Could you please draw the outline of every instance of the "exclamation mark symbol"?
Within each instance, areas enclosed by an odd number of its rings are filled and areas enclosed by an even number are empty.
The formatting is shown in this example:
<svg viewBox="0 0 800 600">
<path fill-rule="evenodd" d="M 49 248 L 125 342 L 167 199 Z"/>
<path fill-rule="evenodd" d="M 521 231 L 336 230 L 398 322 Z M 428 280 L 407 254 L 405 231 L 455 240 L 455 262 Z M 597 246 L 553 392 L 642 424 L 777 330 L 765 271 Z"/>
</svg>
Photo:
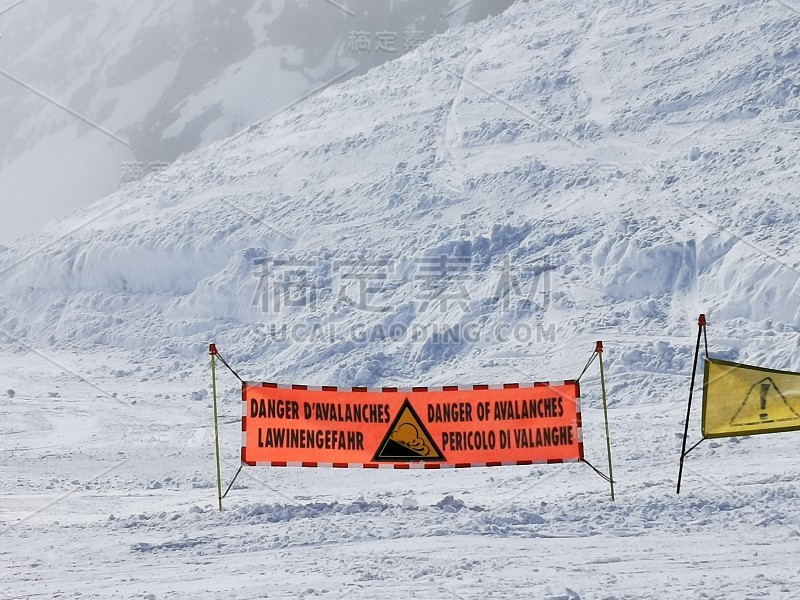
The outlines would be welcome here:
<svg viewBox="0 0 800 600">
<path fill-rule="evenodd" d="M 762 421 L 768 420 L 768 413 L 762 411 L 766 411 L 767 395 L 770 389 L 771 385 L 770 383 L 762 383 L 760 387 L 760 403 L 761 412 L 759 416 Z"/>
</svg>

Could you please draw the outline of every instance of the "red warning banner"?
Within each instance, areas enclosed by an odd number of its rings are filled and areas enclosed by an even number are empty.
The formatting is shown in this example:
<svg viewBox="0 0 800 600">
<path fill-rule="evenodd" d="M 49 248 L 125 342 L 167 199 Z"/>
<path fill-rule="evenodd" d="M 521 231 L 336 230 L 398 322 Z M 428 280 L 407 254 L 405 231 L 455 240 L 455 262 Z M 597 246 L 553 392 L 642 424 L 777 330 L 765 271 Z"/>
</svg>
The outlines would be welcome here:
<svg viewBox="0 0 800 600">
<path fill-rule="evenodd" d="M 417 387 L 409 389 L 385 388 L 380 389 L 292 386 L 264 383 L 243 384 L 242 463 L 253 466 L 282 466 L 380 468 L 434 468 L 515 465 L 580 461 L 583 457 L 578 381 L 566 381 L 528 385 Z"/>
</svg>

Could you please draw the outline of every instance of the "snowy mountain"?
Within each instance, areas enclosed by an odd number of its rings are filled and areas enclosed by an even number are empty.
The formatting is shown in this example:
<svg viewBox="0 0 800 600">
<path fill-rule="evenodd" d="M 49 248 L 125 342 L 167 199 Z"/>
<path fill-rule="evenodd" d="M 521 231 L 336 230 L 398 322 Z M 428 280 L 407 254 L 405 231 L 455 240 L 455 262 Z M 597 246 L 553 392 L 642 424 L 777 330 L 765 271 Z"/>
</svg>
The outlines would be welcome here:
<svg viewBox="0 0 800 600">
<path fill-rule="evenodd" d="M 677 12 L 653 5 L 613 3 L 588 11 L 521 4 L 501 16 L 436 38 L 418 51 L 292 107 L 231 140 L 215 144 L 17 245 L 4 260 L 4 327 L 30 340 L 135 348 L 167 344 L 192 357 L 213 337 L 239 359 L 266 359 L 266 371 L 283 376 L 291 363 L 297 375 L 357 385 L 398 378 L 441 377 L 455 361 L 465 376 L 497 355 L 551 353 L 606 337 L 631 350 L 614 357 L 619 367 L 683 373 L 689 360 L 693 318 L 703 310 L 727 337 L 732 357 L 797 367 L 798 249 L 793 240 L 799 208 L 793 185 L 798 109 L 797 15 L 781 6 L 702 6 Z M 398 327 L 479 328 L 478 340 L 459 339 L 444 350 L 427 334 L 424 343 L 387 336 L 395 323 Z M 338 330 L 319 344 L 295 343 L 269 333 L 312 321 Z M 266 300 L 292 271 L 305 278 L 306 301 L 279 306 Z M 496 329 L 507 323 L 527 323 L 534 339 L 496 340 Z M 358 343 L 358 329 L 370 330 L 370 344 Z M 443 256 L 450 257 L 446 266 L 430 267 Z"/>
<path fill-rule="evenodd" d="M 307 95 L 397 57 L 450 27 L 503 11 L 512 0 L 477 0 L 473 2 L 405 0 L 388 3 L 359 0 L 344 2 L 282 0 L 232 3 L 215 0 L 172 0 L 165 2 L 118 0 L 72 0 L 67 3 L 15 2 L 0 14 L 0 198 L 14 206 L 14 218 L 0 225 L 0 241 L 7 242 L 40 226 L 50 217 L 59 217 L 115 191 L 121 184 L 158 170 L 185 153 L 231 135 Z"/>
<path fill-rule="evenodd" d="M 785 2 L 604 0 L 600 2 L 519 2 L 498 16 L 448 30 L 412 52 L 308 98 L 226 140 L 216 141 L 0 252 L 0 331 L 8 342 L 0 372 L 5 389 L 2 472 L 8 493 L 0 501 L 9 539 L 7 590 L 16 595 L 173 598 L 598 598 L 792 597 L 800 580 L 794 557 L 800 523 L 795 433 L 707 441 L 691 454 L 681 497 L 673 494 L 699 312 L 708 314 L 710 351 L 717 357 L 800 371 L 800 203 L 797 192 L 800 110 L 800 14 Z M 478 469 L 442 473 L 298 469 L 244 469 L 221 514 L 216 511 L 207 345 L 212 340 L 245 378 L 350 386 L 553 380 L 579 376 L 598 338 L 604 341 L 618 502 L 610 503 L 603 481 L 582 464 Z M 237 470 L 241 433 L 238 380 L 221 372 L 224 481 Z M 602 468 L 605 446 L 598 377 L 594 367 L 581 379 L 587 457 Z M 690 428 L 692 442 L 700 438 L 697 404 Z"/>
</svg>

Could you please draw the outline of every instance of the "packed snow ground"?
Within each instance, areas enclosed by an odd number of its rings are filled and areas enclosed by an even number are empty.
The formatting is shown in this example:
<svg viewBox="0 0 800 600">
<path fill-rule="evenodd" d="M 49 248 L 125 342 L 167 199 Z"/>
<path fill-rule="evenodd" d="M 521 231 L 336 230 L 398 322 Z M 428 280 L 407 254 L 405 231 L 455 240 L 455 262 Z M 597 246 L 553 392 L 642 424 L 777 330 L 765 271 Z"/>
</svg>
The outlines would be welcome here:
<svg viewBox="0 0 800 600">
<path fill-rule="evenodd" d="M 0 253 L 0 334 L 5 338 L 0 385 L 16 393 L 3 399 L 2 452 L 3 590 L 9 597 L 295 598 L 792 598 L 800 591 L 797 433 L 706 442 L 690 456 L 682 496 L 674 488 L 698 312 L 707 312 L 712 355 L 800 372 L 800 207 L 796 188 L 800 114 L 800 15 L 782 2 L 521 2 L 499 17 L 437 37 L 415 53 L 327 91 L 229 141 L 219 143 Z M 605 340 L 618 501 L 611 503 L 605 483 L 584 465 L 482 469 L 429 473 L 245 469 L 222 514 L 216 512 L 207 344 L 213 340 L 246 378 L 351 386 L 527 381 L 577 377 L 598 338 Z M 603 469 L 605 448 L 595 366 L 582 379 L 587 458 Z M 225 479 L 237 470 L 240 433 L 237 380 L 222 372 Z M 275 309 L 271 276 L 287 261 L 299 269 L 310 296 Z M 467 271 L 432 289 L 421 268 L 443 255 Z M 368 267 L 373 292 L 362 299 L 352 265 Z M 296 329 L 311 322 L 324 329 L 322 337 Z M 691 432 L 697 440 L 700 414 L 694 413 Z"/>
<path fill-rule="evenodd" d="M 689 459 L 682 496 L 674 495 L 684 390 L 677 387 L 659 403 L 616 408 L 611 411 L 618 500 L 611 503 L 607 486 L 583 464 L 425 472 L 302 469 L 245 469 L 226 500 L 226 511 L 217 512 L 210 403 L 186 396 L 186 382 L 208 379 L 207 364 L 169 378 L 142 381 L 146 376 L 108 377 L 108 367 L 130 368 L 128 354 L 50 355 L 46 357 L 77 371 L 101 389 L 77 381 L 39 355 L 3 355 L 4 381 L 12 381 L 17 395 L 0 400 L 8 419 L 2 423 L 4 492 L 0 497 L 0 509 L 5 527 L 0 555 L 4 596 L 12 598 L 461 598 L 796 598 L 800 573 L 795 562 L 800 534 L 798 470 L 793 433 L 706 443 Z M 238 466 L 239 398 L 230 388 L 223 403 L 223 468 L 228 482 Z M 602 413 L 597 407 L 585 410 L 587 457 L 604 467 Z M 597 406 L 597 378 L 586 375 L 586 404 Z"/>
</svg>

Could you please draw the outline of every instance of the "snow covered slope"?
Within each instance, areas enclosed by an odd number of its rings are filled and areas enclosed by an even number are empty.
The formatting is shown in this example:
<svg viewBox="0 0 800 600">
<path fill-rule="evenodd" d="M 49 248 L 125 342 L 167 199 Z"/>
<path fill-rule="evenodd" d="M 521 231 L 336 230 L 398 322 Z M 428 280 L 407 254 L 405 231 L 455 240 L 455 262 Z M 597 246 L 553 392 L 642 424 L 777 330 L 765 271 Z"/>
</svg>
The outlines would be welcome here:
<svg viewBox="0 0 800 600">
<path fill-rule="evenodd" d="M 500 17 L 437 38 L 417 52 L 328 91 L 250 129 L 246 134 L 193 154 L 159 176 L 124 189 L 92 207 L 30 238 L 3 255 L 3 326 L 13 334 L 42 342 L 82 345 L 106 344 L 129 349 L 165 346 L 192 357 L 213 337 L 238 360 L 259 359 L 264 371 L 278 376 L 309 377 L 340 384 L 371 383 L 387 379 L 439 379 L 457 363 L 469 374 L 496 355 L 551 352 L 561 346 L 585 346 L 599 336 L 634 350 L 614 356 L 615 365 L 626 369 L 684 373 L 696 312 L 708 311 L 714 334 L 735 357 L 797 368 L 798 204 L 794 188 L 798 139 L 798 15 L 779 5 L 686 4 L 681 11 L 653 4 L 614 2 L 595 7 L 520 4 Z M 481 340 L 508 322 L 538 323 L 556 344 L 469 340 L 441 352 L 430 344 L 386 338 L 359 345 L 349 333 L 359 326 L 481 324 Z M 302 268 L 308 300 L 276 304 L 265 298 L 278 290 L 276 259 L 316 264 Z M 310 321 L 337 326 L 335 340 L 309 344 L 271 339 L 268 328 Z M 345 266 L 355 259 L 365 261 L 373 294 L 356 294 L 360 279 Z M 424 257 L 452 256 L 438 282 Z"/>
<path fill-rule="evenodd" d="M 684 496 L 673 493 L 698 312 L 708 313 L 711 351 L 718 356 L 800 371 L 800 207 L 796 185 L 800 144 L 800 14 L 778 2 L 671 1 L 520 2 L 500 16 L 437 36 L 419 50 L 344 83 L 207 148 L 0 253 L 0 331 L 39 353 L 7 357 L 2 373 L 17 396 L 2 401 L 11 416 L 3 431 L 5 494 L 0 509 L 19 550 L 5 554 L 15 595 L 108 597 L 543 598 L 793 597 L 800 575 L 793 561 L 800 522 L 795 433 L 705 443 L 691 457 Z M 330 385 L 432 384 L 577 377 L 598 338 L 605 342 L 619 503 L 610 504 L 601 480 L 582 465 L 411 474 L 248 469 L 230 497 L 230 512 L 215 513 L 206 347 L 212 339 L 245 377 Z M 587 455 L 602 465 L 603 434 L 596 373 L 588 372 L 584 382 Z M 239 427 L 235 379 L 225 376 L 223 447 L 227 479 L 237 467 Z M 50 551 L 53 538 L 64 540 L 64 552 Z"/>
</svg>

